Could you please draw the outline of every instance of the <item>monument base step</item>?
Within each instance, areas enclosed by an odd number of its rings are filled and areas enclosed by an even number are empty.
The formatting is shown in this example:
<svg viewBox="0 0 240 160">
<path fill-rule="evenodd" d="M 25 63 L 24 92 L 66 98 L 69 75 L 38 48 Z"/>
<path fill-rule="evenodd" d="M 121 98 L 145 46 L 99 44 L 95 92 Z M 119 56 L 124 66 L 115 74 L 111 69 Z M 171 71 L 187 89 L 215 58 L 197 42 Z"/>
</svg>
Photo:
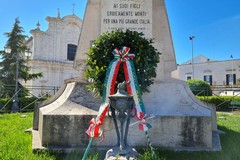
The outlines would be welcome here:
<svg viewBox="0 0 240 160">
<path fill-rule="evenodd" d="M 85 151 L 86 149 L 86 147 L 68 147 L 58 146 L 46 147 L 42 146 L 38 131 L 36 130 L 32 130 L 32 146 L 33 152 L 35 152 L 41 150 L 42 150 L 61 151 L 61 153 L 70 153 L 74 152 Z M 215 151 L 220 151 L 222 150 L 220 142 L 219 134 L 217 133 L 213 133 L 213 138 L 212 136 L 213 142 L 213 147 L 211 148 L 176 148 L 170 147 L 172 148 L 162 147 L 162 148 L 171 150 L 176 151 Z M 90 148 L 90 151 L 96 151 L 96 149 L 101 152 L 106 153 L 108 149 L 112 148 L 113 146 L 98 147 L 94 146 Z M 142 147 L 134 147 L 138 150 L 142 150 L 144 148 Z M 161 147 L 157 148 L 159 147 L 154 146 L 154 148 L 159 149 L 161 149 Z"/>
</svg>

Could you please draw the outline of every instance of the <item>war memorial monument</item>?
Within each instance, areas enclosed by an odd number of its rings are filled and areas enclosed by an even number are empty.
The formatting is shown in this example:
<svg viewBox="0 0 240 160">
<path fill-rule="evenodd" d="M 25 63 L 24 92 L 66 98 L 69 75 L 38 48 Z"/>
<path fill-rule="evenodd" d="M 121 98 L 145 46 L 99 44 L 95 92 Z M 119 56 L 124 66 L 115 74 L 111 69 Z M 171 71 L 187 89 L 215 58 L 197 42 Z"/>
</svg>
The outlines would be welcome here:
<svg viewBox="0 0 240 160">
<path fill-rule="evenodd" d="M 96 98 L 91 94 L 86 87 L 87 81 L 85 78 L 86 62 L 88 50 L 94 40 L 102 33 L 118 29 L 125 30 L 127 29 L 139 32 L 143 32 L 146 38 L 153 38 L 154 42 L 154 47 L 161 53 L 160 58 L 160 62 L 157 68 L 157 75 L 153 84 L 150 88 L 150 92 L 142 95 L 143 101 L 145 105 L 147 120 L 152 126 L 149 132 L 153 147 L 164 147 L 179 150 L 205 150 L 210 151 L 221 150 L 217 129 L 216 118 L 216 111 L 214 106 L 203 102 L 195 98 L 188 86 L 182 81 L 174 79 L 174 72 L 176 69 L 176 61 L 171 34 L 166 8 L 164 0 L 88 0 L 85 12 L 82 29 L 76 54 L 74 68 L 80 72 L 81 76 L 76 78 L 66 80 L 58 93 L 49 100 L 44 102 L 35 108 L 34 122 L 33 127 L 33 149 L 43 148 L 69 150 L 67 149 L 79 149 L 83 150 L 87 147 L 89 140 L 89 136 L 85 133 L 89 126 L 89 121 L 98 115 L 99 106 L 101 105 L 101 98 Z M 104 142 L 100 138 L 94 139 L 91 149 L 106 150 L 117 142 L 113 122 L 110 117 L 106 117 L 102 126 L 104 133 Z M 143 148 L 147 146 L 147 140 L 143 132 L 138 130 L 137 121 L 131 121 L 128 134 L 128 144 L 137 148 Z"/>
</svg>

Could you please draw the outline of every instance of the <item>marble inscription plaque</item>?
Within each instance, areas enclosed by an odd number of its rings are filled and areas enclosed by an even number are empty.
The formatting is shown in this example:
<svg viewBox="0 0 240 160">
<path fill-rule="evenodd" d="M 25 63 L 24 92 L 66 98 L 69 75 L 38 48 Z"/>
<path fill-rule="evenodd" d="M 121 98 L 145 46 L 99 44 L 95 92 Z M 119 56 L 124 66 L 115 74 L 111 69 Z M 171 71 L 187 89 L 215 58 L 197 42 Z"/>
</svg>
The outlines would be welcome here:
<svg viewBox="0 0 240 160">
<path fill-rule="evenodd" d="M 143 32 L 146 38 L 152 38 L 152 0 L 102 0 L 101 9 L 101 33 L 118 29 L 126 30 L 127 29 L 134 31 Z"/>
</svg>

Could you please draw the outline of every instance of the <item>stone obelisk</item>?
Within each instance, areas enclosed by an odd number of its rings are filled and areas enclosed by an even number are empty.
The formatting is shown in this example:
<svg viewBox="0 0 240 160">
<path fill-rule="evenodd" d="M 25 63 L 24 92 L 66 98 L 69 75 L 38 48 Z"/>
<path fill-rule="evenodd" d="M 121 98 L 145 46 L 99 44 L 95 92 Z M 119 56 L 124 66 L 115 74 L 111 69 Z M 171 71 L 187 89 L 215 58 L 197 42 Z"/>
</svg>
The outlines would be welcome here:
<svg viewBox="0 0 240 160">
<path fill-rule="evenodd" d="M 96 39 L 101 33 L 117 29 L 121 29 L 125 30 L 128 29 L 144 33 L 145 37 L 154 39 L 154 46 L 161 54 L 161 61 L 157 69 L 157 76 L 154 82 L 167 81 L 171 78 L 171 72 L 176 70 L 176 60 L 174 52 L 170 29 L 165 5 L 163 0 L 133 0 L 129 1 L 113 0 L 89 0 L 86 8 L 84 20 L 78 48 L 75 60 L 74 68 L 81 72 L 84 77 L 86 57 L 87 59 L 86 54 L 90 46 L 92 41 Z M 135 20 L 135 23 L 134 23 L 130 20 Z"/>
<path fill-rule="evenodd" d="M 214 145 L 214 139 L 218 142 L 219 138 L 217 134 L 216 115 L 214 106 L 198 101 L 184 82 L 172 78 L 172 74 L 176 69 L 176 61 L 170 29 L 166 8 L 164 0 L 88 0 L 85 12 L 82 29 L 79 40 L 77 52 L 75 59 L 74 68 L 80 71 L 81 77 L 78 78 L 79 82 L 68 81 L 63 85 L 62 90 L 45 105 L 39 109 L 39 118 L 36 135 L 39 135 L 39 140 L 42 146 L 63 147 L 87 147 L 88 139 L 85 132 L 88 127 L 88 121 L 97 115 L 97 106 L 100 102 L 95 100 L 82 84 L 86 83 L 85 75 L 87 52 L 92 43 L 101 33 L 118 29 L 124 30 L 128 29 L 144 33 L 145 37 L 154 39 L 154 47 L 161 53 L 160 62 L 157 68 L 157 76 L 153 84 L 150 89 L 150 92 L 143 95 L 143 99 L 146 109 L 148 122 L 153 126 L 149 131 L 153 145 L 157 147 L 166 147 L 178 149 L 215 150 L 221 150 Z M 99 149 L 115 145 L 116 141 L 114 126 L 111 120 L 107 117 L 104 122 L 103 128 L 106 139 L 103 143 L 99 138 L 94 141 L 92 147 Z M 139 147 L 143 147 L 147 145 L 147 140 L 143 132 L 138 131 L 137 122 L 130 124 L 129 133 L 129 145 Z"/>
</svg>

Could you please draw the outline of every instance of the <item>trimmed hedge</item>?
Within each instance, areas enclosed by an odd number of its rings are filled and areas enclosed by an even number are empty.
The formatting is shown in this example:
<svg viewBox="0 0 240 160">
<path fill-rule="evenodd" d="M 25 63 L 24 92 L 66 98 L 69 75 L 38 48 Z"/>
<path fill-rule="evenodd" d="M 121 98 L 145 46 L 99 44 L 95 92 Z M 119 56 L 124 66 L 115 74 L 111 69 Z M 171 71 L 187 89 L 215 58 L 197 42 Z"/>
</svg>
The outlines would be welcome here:
<svg viewBox="0 0 240 160">
<path fill-rule="evenodd" d="M 190 79 L 192 80 L 188 80 L 187 83 L 190 89 L 194 95 L 199 96 L 212 96 L 212 91 L 210 85 L 204 81 L 199 79 Z"/>
<path fill-rule="evenodd" d="M 21 109 L 27 106 L 28 104 L 29 106 L 24 110 L 23 111 L 33 110 L 34 108 L 35 103 L 32 102 L 36 101 L 43 101 L 47 99 L 47 97 L 40 98 L 39 100 L 36 99 L 38 98 L 34 97 L 27 97 L 29 98 L 23 97 L 25 98 L 19 98 L 19 106 Z M 0 99 L 0 111 L 3 106 L 4 108 L 4 106 L 9 100 L 9 98 L 4 98 Z M 11 108 L 13 101 L 10 101 L 7 105 L 3 110 L 4 112 L 8 112 L 11 111 Z M 30 104 L 32 105 L 29 105 Z"/>
<path fill-rule="evenodd" d="M 217 109 L 216 107 L 217 111 L 227 110 L 231 109 L 228 107 L 230 107 L 230 103 L 232 100 L 236 101 L 240 101 L 240 96 L 233 97 L 231 96 L 197 96 L 197 98 L 205 102 L 213 104 L 217 107 Z"/>
</svg>

